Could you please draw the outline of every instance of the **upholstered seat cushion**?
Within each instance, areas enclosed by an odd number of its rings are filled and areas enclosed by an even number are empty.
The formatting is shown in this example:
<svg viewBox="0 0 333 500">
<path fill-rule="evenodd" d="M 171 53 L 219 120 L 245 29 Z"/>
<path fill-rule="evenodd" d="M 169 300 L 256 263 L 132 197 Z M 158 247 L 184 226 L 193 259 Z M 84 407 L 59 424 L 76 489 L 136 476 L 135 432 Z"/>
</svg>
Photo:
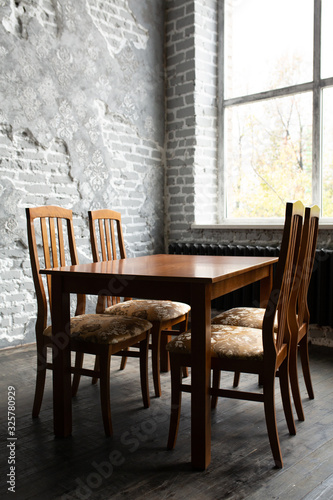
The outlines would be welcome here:
<svg viewBox="0 0 333 500">
<path fill-rule="evenodd" d="M 212 325 L 211 330 L 211 357 L 242 359 L 263 360 L 262 330 L 252 328 L 227 325 Z M 170 352 L 189 354 L 191 353 L 191 330 L 179 335 L 167 344 L 166 349 Z"/>
<path fill-rule="evenodd" d="M 227 325 L 241 326 L 245 327 L 261 329 L 265 312 L 265 308 L 237 307 L 226 311 L 218 315 L 212 319 L 212 324 Z M 278 328 L 277 316 L 274 323 L 274 331 L 277 332 Z"/>
<path fill-rule="evenodd" d="M 135 317 L 117 316 L 113 316 L 102 314 L 85 314 L 71 318 L 71 337 L 75 339 L 94 343 L 105 344 L 114 344 L 134 338 L 151 329 L 152 325 L 149 321 Z M 51 336 L 51 326 L 48 326 L 43 333 L 44 335 Z"/>
<path fill-rule="evenodd" d="M 171 320 L 184 315 L 190 311 L 190 306 L 184 303 L 176 302 L 168 300 L 145 300 L 134 299 L 116 304 L 106 309 L 105 312 L 112 315 L 120 315 L 133 316 L 151 321 L 162 321 Z"/>
</svg>

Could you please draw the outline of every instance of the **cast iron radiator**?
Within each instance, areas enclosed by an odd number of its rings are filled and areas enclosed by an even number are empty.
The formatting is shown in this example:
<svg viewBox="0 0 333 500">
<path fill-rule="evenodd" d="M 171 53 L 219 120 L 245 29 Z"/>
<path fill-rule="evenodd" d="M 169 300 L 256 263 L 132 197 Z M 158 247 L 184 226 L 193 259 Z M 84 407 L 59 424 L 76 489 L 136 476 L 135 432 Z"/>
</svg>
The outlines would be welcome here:
<svg viewBox="0 0 333 500">
<path fill-rule="evenodd" d="M 313 272 L 310 284 L 308 296 L 308 301 L 310 313 L 310 323 L 315 324 L 333 327 L 333 250 L 327 249 L 317 249 Z M 229 255 L 252 256 L 264 256 L 275 257 L 279 255 L 279 246 L 259 246 L 228 244 L 182 243 L 173 243 L 169 245 L 169 254 L 200 255 Z M 224 310 L 238 306 L 251 306 L 258 307 L 259 301 L 259 283 L 255 283 L 217 299 L 212 302 L 212 308 L 219 310 Z"/>
</svg>

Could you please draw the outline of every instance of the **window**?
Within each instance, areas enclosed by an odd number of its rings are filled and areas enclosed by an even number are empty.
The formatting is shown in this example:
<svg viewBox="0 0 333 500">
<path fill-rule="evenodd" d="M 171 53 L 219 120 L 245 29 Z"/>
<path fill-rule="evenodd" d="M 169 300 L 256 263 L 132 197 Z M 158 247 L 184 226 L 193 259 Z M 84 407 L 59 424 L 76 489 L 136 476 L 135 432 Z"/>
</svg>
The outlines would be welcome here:
<svg viewBox="0 0 333 500">
<path fill-rule="evenodd" d="M 223 54 L 220 64 L 220 159 L 222 212 L 224 222 L 241 222 L 283 217 L 286 200 L 300 199 L 306 204 L 317 203 L 322 209 L 322 217 L 333 220 L 333 60 L 332 56 L 333 34 L 331 23 L 333 16 L 333 0 L 225 0 L 220 3 L 220 32 L 222 36 L 219 50 Z"/>
</svg>

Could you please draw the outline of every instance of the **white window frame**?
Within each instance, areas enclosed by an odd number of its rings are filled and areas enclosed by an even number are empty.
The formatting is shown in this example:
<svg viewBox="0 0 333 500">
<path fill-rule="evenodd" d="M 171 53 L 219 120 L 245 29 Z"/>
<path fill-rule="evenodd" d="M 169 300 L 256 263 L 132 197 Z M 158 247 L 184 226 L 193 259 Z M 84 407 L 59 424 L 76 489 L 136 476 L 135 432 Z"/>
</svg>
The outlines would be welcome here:
<svg viewBox="0 0 333 500">
<path fill-rule="evenodd" d="M 218 197 L 219 203 L 218 212 L 221 218 L 214 227 L 232 228 L 236 227 L 240 228 L 259 227 L 263 229 L 282 226 L 283 222 L 282 218 L 273 219 L 269 218 L 249 219 L 233 219 L 225 217 L 226 211 L 225 183 L 224 156 L 224 113 L 228 107 L 240 104 L 259 102 L 266 99 L 313 91 L 313 104 L 312 108 L 313 118 L 312 145 L 312 202 L 322 206 L 322 193 L 321 148 L 322 103 L 322 90 L 333 85 L 333 77 L 320 79 L 321 61 L 317 55 L 321 53 L 321 0 L 314 0 L 314 33 L 313 56 L 313 80 L 310 82 L 262 92 L 235 98 L 224 99 L 224 6 L 226 0 L 217 1 L 218 7 L 218 29 L 219 35 L 218 53 L 219 57 L 218 70 L 218 135 L 219 139 L 218 160 L 218 170 L 219 174 L 218 185 Z M 333 229 L 333 218 L 326 218 L 321 220 L 321 225 L 325 225 L 328 229 Z M 199 225 L 194 225 L 199 228 Z"/>
</svg>

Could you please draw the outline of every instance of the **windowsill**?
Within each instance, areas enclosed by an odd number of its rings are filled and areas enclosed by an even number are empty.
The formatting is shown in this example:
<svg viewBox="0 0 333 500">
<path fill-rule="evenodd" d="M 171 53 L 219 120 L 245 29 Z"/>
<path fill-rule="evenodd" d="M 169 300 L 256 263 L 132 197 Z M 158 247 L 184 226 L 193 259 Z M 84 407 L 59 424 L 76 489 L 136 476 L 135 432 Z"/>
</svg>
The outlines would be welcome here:
<svg viewBox="0 0 333 500">
<path fill-rule="evenodd" d="M 197 224 L 195 223 L 191 225 L 191 229 L 219 230 L 258 230 L 282 230 L 284 225 L 281 221 L 273 220 L 275 221 L 265 222 L 252 221 L 246 222 L 237 222 L 239 221 L 228 222 L 221 224 Z M 324 230 L 333 230 L 333 222 L 319 222 L 319 229 Z"/>
</svg>

